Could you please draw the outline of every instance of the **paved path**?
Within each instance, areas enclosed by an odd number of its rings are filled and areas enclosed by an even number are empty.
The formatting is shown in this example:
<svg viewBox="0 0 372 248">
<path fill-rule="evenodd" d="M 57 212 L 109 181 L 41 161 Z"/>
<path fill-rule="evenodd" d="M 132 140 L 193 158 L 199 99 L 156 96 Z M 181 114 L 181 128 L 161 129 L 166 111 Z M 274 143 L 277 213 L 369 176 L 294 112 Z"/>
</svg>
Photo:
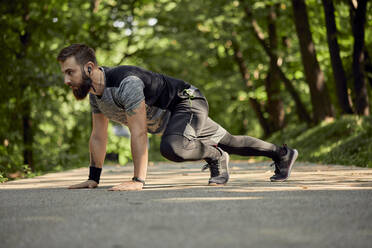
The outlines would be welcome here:
<svg viewBox="0 0 372 248">
<path fill-rule="evenodd" d="M 187 247 L 329 247 L 371 247 L 372 239 L 372 169 L 338 166 L 327 166 L 297 163 L 289 181 L 282 183 L 272 183 L 267 180 L 273 173 L 269 163 L 248 164 L 244 162 L 231 162 L 231 180 L 226 187 L 207 187 L 208 174 L 200 172 L 201 164 L 193 163 L 176 164 L 164 163 L 149 167 L 148 183 L 142 192 L 110 192 L 106 190 L 124 179 L 131 178 L 132 166 L 121 167 L 111 166 L 104 167 L 100 188 L 91 190 L 67 190 L 66 186 L 87 179 L 88 168 L 78 169 L 0 184 L 0 247 L 49 247 L 106 247 L 119 248 L 142 247 L 146 248 Z"/>
</svg>

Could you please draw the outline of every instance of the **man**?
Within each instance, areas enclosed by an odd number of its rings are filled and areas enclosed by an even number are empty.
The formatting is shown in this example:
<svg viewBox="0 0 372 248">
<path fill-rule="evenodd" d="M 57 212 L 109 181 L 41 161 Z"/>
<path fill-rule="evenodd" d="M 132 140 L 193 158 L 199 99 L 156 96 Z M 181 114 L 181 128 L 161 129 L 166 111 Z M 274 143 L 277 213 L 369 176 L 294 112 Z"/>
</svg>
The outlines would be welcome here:
<svg viewBox="0 0 372 248">
<path fill-rule="evenodd" d="M 207 100 L 199 90 L 185 81 L 149 71 L 135 66 L 99 67 L 93 49 L 83 44 L 74 44 L 61 50 L 57 58 L 64 74 L 64 83 L 71 88 L 76 99 L 81 100 L 89 94 L 92 116 L 93 127 L 89 143 L 90 153 L 90 168 L 89 179 L 79 184 L 70 186 L 71 189 L 84 188 L 94 188 L 98 186 L 106 151 L 108 119 L 112 120 L 128 126 L 131 134 L 131 149 L 134 166 L 134 176 L 131 181 L 126 181 L 109 189 L 115 191 L 141 190 L 145 183 L 148 159 L 147 132 L 162 134 L 160 149 L 163 156 L 169 160 L 177 162 L 203 160 L 207 162 L 203 169 L 209 168 L 210 174 L 209 185 L 225 185 L 229 179 L 229 154 L 236 154 L 246 156 L 266 156 L 274 159 L 275 173 L 269 180 L 274 181 L 284 181 L 288 179 L 293 165 L 298 155 L 297 151 L 286 146 L 280 147 L 249 136 L 233 136 L 207 116 L 209 108 Z"/>
</svg>

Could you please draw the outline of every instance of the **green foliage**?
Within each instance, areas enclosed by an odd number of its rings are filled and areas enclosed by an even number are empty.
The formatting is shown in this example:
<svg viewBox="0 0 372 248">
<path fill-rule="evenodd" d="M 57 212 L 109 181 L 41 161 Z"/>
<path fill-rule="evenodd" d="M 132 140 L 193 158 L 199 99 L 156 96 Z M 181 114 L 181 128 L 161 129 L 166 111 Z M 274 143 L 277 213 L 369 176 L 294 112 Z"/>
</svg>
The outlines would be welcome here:
<svg viewBox="0 0 372 248">
<path fill-rule="evenodd" d="M 343 116 L 339 119 L 331 121 L 326 121 L 315 127 L 309 129 L 302 125 L 293 125 L 282 132 L 278 132 L 270 138 L 270 141 L 277 144 L 287 143 L 291 147 L 296 148 L 299 152 L 298 160 L 329 164 L 354 165 L 365 167 L 372 167 L 372 161 L 371 157 L 372 151 L 372 117 Z"/>
<path fill-rule="evenodd" d="M 133 158 L 132 157 L 130 149 L 130 139 L 128 138 L 114 135 L 112 122 L 109 125 L 108 132 L 108 136 L 107 153 L 113 153 L 118 154 L 119 159 L 119 163 L 120 165 L 124 165 L 129 161 Z"/>
<path fill-rule="evenodd" d="M 240 2 L 247 3 L 251 8 L 264 37 L 268 38 L 268 6 L 278 4 L 277 34 L 279 43 L 276 53 L 283 59 L 281 69 L 293 83 L 305 104 L 311 108 L 309 89 L 305 82 L 299 49 L 292 17 L 291 2 L 274 0 L 254 1 L 233 1 L 217 0 L 211 1 L 189 0 L 116 0 L 89 1 L 45 0 L 23 0 L 17 1 L 3 0 L 0 5 L 0 22 L 2 29 L 0 40 L 1 50 L 0 71 L 0 116 L 0 182 L 6 180 L 9 174 L 19 172 L 24 176 L 30 176 L 43 171 L 55 171 L 87 165 L 89 161 L 89 149 L 88 144 L 91 128 L 91 118 L 88 101 L 77 102 L 64 84 L 56 56 L 61 48 L 71 43 L 85 43 L 96 49 L 98 61 L 101 65 L 133 64 L 185 80 L 200 88 L 208 99 L 212 118 L 234 134 L 246 134 L 258 137 L 263 133 L 256 116 L 249 103 L 249 97 L 253 96 L 262 104 L 267 101 L 265 82 L 269 68 L 269 59 L 251 31 L 250 24 L 246 18 Z M 294 103 L 282 84 L 281 94 L 285 107 L 286 121 L 289 126 L 282 134 L 276 134 L 274 140 L 279 141 L 284 133 L 299 146 L 305 159 L 330 163 L 350 163 L 365 166 L 366 157 L 371 149 L 371 131 L 368 119 L 357 120 L 353 117 L 346 117 L 310 130 L 297 120 Z M 324 72 L 333 103 L 337 107 L 336 96 L 326 38 L 323 11 L 320 1 L 307 1 L 311 28 L 319 61 Z M 346 1 L 336 1 L 336 20 L 339 30 L 338 40 L 340 44 L 342 59 L 351 85 L 352 39 L 348 5 Z M 112 135 L 111 124 L 107 152 L 118 153 L 122 165 L 131 159 L 129 139 Z M 24 165 L 23 153 L 25 149 L 23 120 L 27 116 L 31 122 L 29 131 L 33 136 L 34 171 L 30 172 L 30 165 Z M 252 86 L 249 91 L 235 62 L 232 42 L 233 34 L 240 47 Z M 159 152 L 160 136 L 150 136 L 150 160 L 162 160 Z M 368 28 L 372 25 L 371 3 L 367 11 L 366 46 L 371 56 L 372 29 Z M 321 146 L 314 145 L 320 137 L 325 137 Z M 344 134 L 347 139 L 339 140 Z M 264 116 L 269 114 L 263 108 Z"/>
<path fill-rule="evenodd" d="M 50 106 L 42 111 L 36 111 L 35 117 L 40 123 L 35 131 L 35 144 L 34 148 L 36 161 L 38 161 L 36 169 L 44 171 L 59 170 L 59 167 L 70 168 L 86 165 L 89 160 L 89 148 L 87 145 L 90 133 L 91 121 L 88 102 L 74 102 L 75 100 L 70 93 L 62 98 L 59 96 L 52 96 L 50 101 L 56 104 L 50 104 Z M 55 91 L 61 91 L 57 87 Z"/>
</svg>

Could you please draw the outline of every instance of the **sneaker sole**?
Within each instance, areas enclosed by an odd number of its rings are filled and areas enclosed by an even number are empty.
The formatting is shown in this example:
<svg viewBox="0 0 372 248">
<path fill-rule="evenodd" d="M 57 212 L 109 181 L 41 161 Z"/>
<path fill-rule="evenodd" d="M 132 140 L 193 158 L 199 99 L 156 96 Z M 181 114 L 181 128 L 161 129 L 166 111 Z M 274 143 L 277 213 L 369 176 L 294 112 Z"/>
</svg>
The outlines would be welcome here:
<svg viewBox="0 0 372 248">
<path fill-rule="evenodd" d="M 285 178 L 277 180 L 273 179 L 270 179 L 272 183 L 273 182 L 282 182 L 287 180 L 290 176 L 292 168 L 298 156 L 298 152 L 295 148 L 294 151 L 293 149 L 294 153 L 292 161 L 289 167 L 288 176 Z"/>
<path fill-rule="evenodd" d="M 220 186 L 224 186 L 228 183 L 227 182 L 223 184 L 211 183 L 210 183 L 207 185 L 213 187 Z"/>
</svg>

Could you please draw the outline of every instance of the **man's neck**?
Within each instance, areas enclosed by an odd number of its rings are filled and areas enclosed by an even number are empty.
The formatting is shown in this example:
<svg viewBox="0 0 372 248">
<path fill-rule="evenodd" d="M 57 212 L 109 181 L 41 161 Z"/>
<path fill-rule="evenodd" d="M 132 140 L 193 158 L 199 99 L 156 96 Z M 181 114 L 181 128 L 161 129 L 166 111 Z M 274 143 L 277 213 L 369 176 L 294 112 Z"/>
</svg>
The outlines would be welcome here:
<svg viewBox="0 0 372 248">
<path fill-rule="evenodd" d="M 92 80 L 92 84 L 95 90 L 95 91 L 92 89 L 89 91 L 93 94 L 98 95 L 102 95 L 104 91 L 105 85 L 105 83 L 104 72 L 100 69 L 96 70 L 95 69 L 95 73 L 93 73 L 91 78 Z"/>
</svg>

